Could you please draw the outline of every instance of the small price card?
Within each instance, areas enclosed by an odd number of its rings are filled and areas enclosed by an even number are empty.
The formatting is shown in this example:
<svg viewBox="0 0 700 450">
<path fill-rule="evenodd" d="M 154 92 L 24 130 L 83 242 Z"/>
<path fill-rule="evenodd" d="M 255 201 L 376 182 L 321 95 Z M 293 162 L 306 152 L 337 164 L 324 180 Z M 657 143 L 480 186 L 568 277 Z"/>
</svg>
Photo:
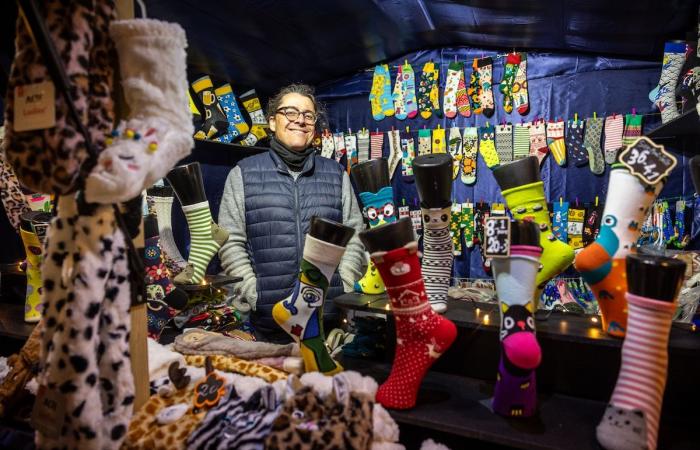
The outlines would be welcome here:
<svg viewBox="0 0 700 450">
<path fill-rule="evenodd" d="M 656 144 L 647 137 L 641 137 L 636 140 L 621 153 L 619 157 L 621 163 L 630 170 L 631 173 L 639 178 L 646 184 L 655 185 L 669 175 L 677 163 L 676 157 L 665 151 L 664 146 Z"/>
<path fill-rule="evenodd" d="M 484 235 L 485 239 L 484 253 L 484 257 L 489 258 L 504 258 L 510 256 L 510 221 L 508 217 L 491 216 L 485 220 L 485 231 Z"/>
</svg>

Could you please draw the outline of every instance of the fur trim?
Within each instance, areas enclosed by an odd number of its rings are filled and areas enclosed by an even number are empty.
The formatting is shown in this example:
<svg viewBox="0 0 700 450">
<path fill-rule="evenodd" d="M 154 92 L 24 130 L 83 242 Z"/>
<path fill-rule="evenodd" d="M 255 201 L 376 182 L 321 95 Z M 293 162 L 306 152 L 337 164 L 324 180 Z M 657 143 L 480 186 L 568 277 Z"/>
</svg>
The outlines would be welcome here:
<svg viewBox="0 0 700 450">
<path fill-rule="evenodd" d="M 449 447 L 439 443 L 437 443 L 431 439 L 428 439 L 421 444 L 420 450 L 450 450 Z"/>
</svg>

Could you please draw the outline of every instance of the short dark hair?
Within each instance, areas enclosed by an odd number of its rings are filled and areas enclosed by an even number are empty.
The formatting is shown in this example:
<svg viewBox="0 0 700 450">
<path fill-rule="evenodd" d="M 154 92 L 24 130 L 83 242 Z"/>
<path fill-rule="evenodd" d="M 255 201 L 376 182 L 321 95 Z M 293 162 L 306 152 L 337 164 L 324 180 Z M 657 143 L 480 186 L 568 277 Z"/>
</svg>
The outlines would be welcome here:
<svg viewBox="0 0 700 450">
<path fill-rule="evenodd" d="M 293 93 L 305 96 L 311 100 L 314 106 L 315 112 L 318 116 L 318 120 L 316 123 L 316 129 L 319 130 L 326 127 L 326 114 L 325 105 L 317 100 L 315 93 L 315 89 L 310 85 L 299 83 L 294 83 L 284 87 L 268 101 L 267 110 L 267 117 L 273 117 L 278 109 L 285 95 Z"/>
</svg>

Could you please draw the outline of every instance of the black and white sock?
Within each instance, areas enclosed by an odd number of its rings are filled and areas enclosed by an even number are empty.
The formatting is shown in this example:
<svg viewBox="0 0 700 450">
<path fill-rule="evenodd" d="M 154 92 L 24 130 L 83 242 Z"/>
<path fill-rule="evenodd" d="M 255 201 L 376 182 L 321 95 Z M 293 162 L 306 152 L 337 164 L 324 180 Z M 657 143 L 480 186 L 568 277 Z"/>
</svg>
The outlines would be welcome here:
<svg viewBox="0 0 700 450">
<path fill-rule="evenodd" d="M 173 275 L 180 273 L 185 267 L 187 263 L 181 255 L 175 242 L 171 224 L 171 216 L 173 200 L 173 193 L 171 188 L 153 187 L 148 190 L 147 201 L 152 208 L 152 212 L 156 215 L 158 225 L 160 240 L 160 248 L 162 249 L 163 257 L 166 267 L 170 270 Z"/>
<path fill-rule="evenodd" d="M 444 313 L 447 308 L 447 292 L 449 287 L 452 270 L 453 254 L 453 246 L 449 228 L 451 213 L 451 206 L 444 208 L 422 209 L 424 225 L 422 272 L 429 301 L 433 310 L 439 313 Z"/>
</svg>

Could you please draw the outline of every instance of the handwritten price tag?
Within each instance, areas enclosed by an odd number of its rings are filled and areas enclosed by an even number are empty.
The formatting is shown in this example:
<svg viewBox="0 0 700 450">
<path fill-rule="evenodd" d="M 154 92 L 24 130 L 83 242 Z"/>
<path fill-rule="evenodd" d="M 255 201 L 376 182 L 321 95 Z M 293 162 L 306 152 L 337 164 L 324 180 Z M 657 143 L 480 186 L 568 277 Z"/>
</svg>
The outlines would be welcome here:
<svg viewBox="0 0 700 450">
<path fill-rule="evenodd" d="M 14 110 L 14 130 L 17 132 L 49 128 L 54 127 L 56 123 L 55 116 L 55 92 L 53 83 L 49 81 L 45 82 L 27 85 L 15 86 Z"/>
<path fill-rule="evenodd" d="M 506 217 L 493 216 L 485 219 L 485 230 L 484 235 L 485 239 L 484 248 L 484 257 L 489 258 L 504 258 L 510 256 L 510 220 Z"/>
<path fill-rule="evenodd" d="M 664 146 L 656 144 L 647 137 L 641 137 L 636 140 L 621 153 L 619 157 L 621 163 L 630 170 L 631 173 L 639 178 L 646 184 L 655 185 L 669 175 L 677 163 L 676 157 L 665 151 Z"/>
</svg>

